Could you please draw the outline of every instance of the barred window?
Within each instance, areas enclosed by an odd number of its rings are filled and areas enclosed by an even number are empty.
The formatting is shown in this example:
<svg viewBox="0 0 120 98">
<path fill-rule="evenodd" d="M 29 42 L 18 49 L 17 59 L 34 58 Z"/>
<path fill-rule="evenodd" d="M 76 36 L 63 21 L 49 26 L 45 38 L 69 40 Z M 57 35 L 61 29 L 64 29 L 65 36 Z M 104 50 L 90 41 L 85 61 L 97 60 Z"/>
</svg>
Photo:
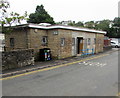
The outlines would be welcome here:
<svg viewBox="0 0 120 98">
<path fill-rule="evenodd" d="M 89 37 L 88 39 L 88 45 L 92 44 L 91 43 L 91 39 Z"/>
<path fill-rule="evenodd" d="M 76 45 L 75 44 L 75 38 L 72 38 L 72 46 Z"/>
<path fill-rule="evenodd" d="M 65 38 L 61 38 L 61 46 L 65 46 Z"/>
<path fill-rule="evenodd" d="M 48 37 L 47 36 L 43 36 L 42 39 L 42 44 L 43 46 L 47 46 L 48 42 Z"/>
<path fill-rule="evenodd" d="M 10 47 L 14 47 L 15 43 L 15 39 L 14 38 L 10 38 Z"/>
<path fill-rule="evenodd" d="M 94 38 L 94 44 L 96 44 L 96 38 Z"/>
</svg>

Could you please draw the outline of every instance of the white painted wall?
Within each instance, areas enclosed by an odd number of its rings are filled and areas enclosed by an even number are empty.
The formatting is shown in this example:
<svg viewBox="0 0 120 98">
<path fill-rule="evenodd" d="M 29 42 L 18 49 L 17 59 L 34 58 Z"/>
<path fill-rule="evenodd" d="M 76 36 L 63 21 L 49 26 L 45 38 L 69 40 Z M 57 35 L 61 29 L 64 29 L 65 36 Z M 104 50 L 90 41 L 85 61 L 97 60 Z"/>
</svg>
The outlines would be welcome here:
<svg viewBox="0 0 120 98">
<path fill-rule="evenodd" d="M 95 37 L 95 33 L 91 33 L 81 32 L 72 32 L 72 38 L 75 38 L 75 46 L 72 46 L 72 56 L 76 56 L 77 54 L 77 46 L 78 48 L 77 44 L 78 45 L 77 41 L 77 37 L 83 37 L 84 41 L 83 39 L 83 48 L 85 48 L 85 45 L 84 47 L 85 43 L 85 39 L 86 39 L 90 38 L 91 40 L 91 44 L 89 46 L 88 44 L 86 48 L 90 49 L 94 48 L 95 49 L 94 39 Z"/>
<path fill-rule="evenodd" d="M 77 46 L 78 48 L 77 44 L 78 45 L 77 41 L 77 37 L 84 37 L 84 33 L 82 32 L 72 32 L 72 38 L 75 38 L 75 44 L 76 45 L 72 46 L 72 56 L 76 56 L 77 54 Z"/>
</svg>

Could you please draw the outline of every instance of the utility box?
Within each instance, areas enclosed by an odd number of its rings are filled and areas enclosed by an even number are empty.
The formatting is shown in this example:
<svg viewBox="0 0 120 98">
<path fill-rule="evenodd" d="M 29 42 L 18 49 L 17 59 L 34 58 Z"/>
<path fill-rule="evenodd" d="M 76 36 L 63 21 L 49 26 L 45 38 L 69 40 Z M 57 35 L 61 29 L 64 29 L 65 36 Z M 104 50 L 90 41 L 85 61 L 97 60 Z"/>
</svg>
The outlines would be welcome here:
<svg viewBox="0 0 120 98">
<path fill-rule="evenodd" d="M 51 53 L 50 48 L 42 48 L 44 49 L 40 49 L 39 53 L 40 55 L 40 59 L 39 57 L 40 61 L 47 61 L 51 60 Z"/>
</svg>

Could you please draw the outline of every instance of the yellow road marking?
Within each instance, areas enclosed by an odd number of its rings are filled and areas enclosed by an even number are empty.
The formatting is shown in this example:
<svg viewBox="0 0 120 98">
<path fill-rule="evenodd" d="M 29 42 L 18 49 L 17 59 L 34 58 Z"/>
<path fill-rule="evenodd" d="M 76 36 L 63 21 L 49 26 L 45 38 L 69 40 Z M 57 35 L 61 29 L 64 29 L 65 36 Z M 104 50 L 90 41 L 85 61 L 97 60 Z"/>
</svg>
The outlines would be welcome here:
<svg viewBox="0 0 120 98">
<path fill-rule="evenodd" d="M 18 77 L 31 74 L 44 71 L 50 70 L 61 67 L 70 65 L 78 63 L 85 61 L 99 58 L 105 56 L 110 55 L 108 54 L 103 54 L 105 55 L 100 55 L 92 58 L 88 58 L 81 60 L 69 63 L 55 66 L 51 67 L 50 67 L 43 69 L 38 70 L 25 73 L 17 75 L 4 78 L 1 78 L 0 80 L 6 80 Z"/>
</svg>

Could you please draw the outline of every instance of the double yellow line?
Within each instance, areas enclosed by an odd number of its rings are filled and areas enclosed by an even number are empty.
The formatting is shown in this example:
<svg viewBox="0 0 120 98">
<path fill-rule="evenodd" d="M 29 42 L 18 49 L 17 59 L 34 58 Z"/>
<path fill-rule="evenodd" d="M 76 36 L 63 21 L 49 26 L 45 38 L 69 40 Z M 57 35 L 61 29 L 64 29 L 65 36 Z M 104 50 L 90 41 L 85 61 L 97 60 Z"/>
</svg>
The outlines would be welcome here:
<svg viewBox="0 0 120 98">
<path fill-rule="evenodd" d="M 1 80 L 6 80 L 18 77 L 27 75 L 39 72 L 50 70 L 61 67 L 70 65 L 78 63 L 85 61 L 96 59 L 102 57 L 109 55 L 110 54 L 103 54 L 105 55 L 101 55 L 90 58 L 88 58 L 81 60 L 77 61 L 64 64 L 51 67 L 50 67 L 43 69 L 33 71 L 29 72 L 28 72 L 21 74 L 16 75 L 3 78 L 0 79 Z"/>
</svg>

